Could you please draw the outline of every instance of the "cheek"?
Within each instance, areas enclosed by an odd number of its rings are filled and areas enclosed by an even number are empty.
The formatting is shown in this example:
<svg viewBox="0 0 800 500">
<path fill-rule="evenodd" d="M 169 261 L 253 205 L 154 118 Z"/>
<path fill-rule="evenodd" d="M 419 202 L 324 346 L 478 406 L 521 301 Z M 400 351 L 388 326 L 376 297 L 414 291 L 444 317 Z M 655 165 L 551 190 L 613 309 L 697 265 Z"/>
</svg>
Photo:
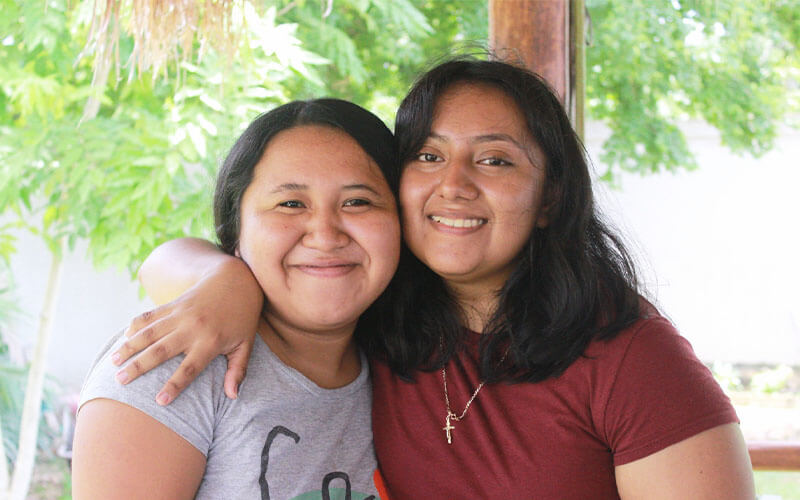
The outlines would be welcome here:
<svg viewBox="0 0 800 500">
<path fill-rule="evenodd" d="M 495 212 L 498 217 L 498 223 L 494 233 L 500 242 L 514 252 L 519 250 L 518 246 L 527 241 L 531 233 L 537 225 L 538 213 L 540 209 L 540 201 L 535 192 L 529 190 L 512 193 L 508 193 L 496 200 L 502 208 L 502 212 Z"/>
<path fill-rule="evenodd" d="M 401 187 L 400 196 L 401 221 L 404 236 L 407 238 L 420 230 L 424 221 L 424 215 L 426 199 L 423 190 L 407 184 L 408 187 Z"/>
<path fill-rule="evenodd" d="M 238 252 L 241 258 L 252 267 L 258 267 L 262 268 L 279 264 L 284 256 L 292 246 L 292 242 L 298 238 L 297 230 L 293 225 L 265 218 L 253 217 L 242 222 L 239 240 Z"/>
<path fill-rule="evenodd" d="M 399 198 L 402 213 L 407 216 L 416 211 L 419 212 L 423 208 L 426 198 L 425 194 L 429 189 L 429 179 L 409 168 L 403 172 L 400 183 Z"/>
<path fill-rule="evenodd" d="M 508 212 L 515 213 L 523 220 L 528 217 L 532 217 L 535 213 L 539 211 L 542 203 L 542 185 L 535 179 L 523 178 L 516 181 L 493 187 L 492 191 L 495 201 L 495 205 Z"/>
<path fill-rule="evenodd" d="M 346 230 L 353 243 L 359 247 L 369 262 L 369 273 L 372 279 L 387 283 L 395 271 L 399 260 L 401 236 L 400 225 L 396 212 L 392 211 L 391 215 L 387 213 L 374 216 L 361 216 L 349 221 Z"/>
<path fill-rule="evenodd" d="M 401 233 L 399 219 L 395 216 L 389 217 L 381 217 L 367 224 L 363 225 L 358 228 L 358 232 L 362 247 L 369 255 L 371 261 L 382 268 L 396 268 L 399 258 L 401 237 Z"/>
</svg>

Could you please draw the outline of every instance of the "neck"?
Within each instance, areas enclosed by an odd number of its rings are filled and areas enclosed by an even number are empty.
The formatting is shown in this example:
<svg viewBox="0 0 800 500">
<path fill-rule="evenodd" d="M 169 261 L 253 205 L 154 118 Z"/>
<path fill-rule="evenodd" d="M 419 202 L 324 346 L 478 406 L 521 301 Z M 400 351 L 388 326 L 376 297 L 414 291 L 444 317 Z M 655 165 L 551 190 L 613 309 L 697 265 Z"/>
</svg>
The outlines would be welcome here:
<svg viewBox="0 0 800 500">
<path fill-rule="evenodd" d="M 485 286 L 472 284 L 464 284 L 447 282 L 447 286 L 453 294 L 461 310 L 463 316 L 464 326 L 478 333 L 482 333 L 490 320 L 498 305 L 498 300 L 499 290 L 490 289 Z"/>
<path fill-rule="evenodd" d="M 354 324 L 343 328 L 321 332 L 313 332 L 293 327 L 275 316 L 267 313 L 259 323 L 259 334 L 276 356 L 285 364 L 297 370 L 321 388 L 332 389 L 347 385 L 357 378 L 361 370 L 361 363 L 358 349 L 353 338 Z"/>
</svg>

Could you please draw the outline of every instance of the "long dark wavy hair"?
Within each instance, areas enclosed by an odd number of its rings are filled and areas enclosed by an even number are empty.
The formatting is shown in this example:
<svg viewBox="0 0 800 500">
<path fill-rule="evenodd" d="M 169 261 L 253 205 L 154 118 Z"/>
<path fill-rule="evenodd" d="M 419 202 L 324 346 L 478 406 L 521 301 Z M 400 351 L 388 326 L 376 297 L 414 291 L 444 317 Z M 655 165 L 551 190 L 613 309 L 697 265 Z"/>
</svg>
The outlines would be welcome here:
<svg viewBox="0 0 800 500">
<path fill-rule="evenodd" d="M 638 285 L 632 260 L 613 231 L 602 221 L 593 201 L 590 175 L 584 150 L 558 98 L 541 77 L 507 62 L 460 58 L 440 64 L 420 77 L 401 104 L 397 114 L 395 132 L 401 165 L 415 157 L 430 133 L 437 100 L 456 82 L 494 86 L 512 98 L 524 115 L 529 132 L 546 156 L 545 196 L 548 204 L 548 226 L 534 229 L 517 260 L 516 266 L 499 294 L 498 306 L 480 338 L 479 357 L 482 377 L 489 382 L 536 382 L 562 374 L 584 351 L 591 340 L 611 338 L 640 317 Z M 442 279 L 404 249 L 390 313 L 368 322 L 382 334 L 370 338 L 372 346 L 396 373 L 411 378 L 414 369 L 439 369 L 463 346 L 468 333 L 463 324 L 463 312 Z"/>
</svg>

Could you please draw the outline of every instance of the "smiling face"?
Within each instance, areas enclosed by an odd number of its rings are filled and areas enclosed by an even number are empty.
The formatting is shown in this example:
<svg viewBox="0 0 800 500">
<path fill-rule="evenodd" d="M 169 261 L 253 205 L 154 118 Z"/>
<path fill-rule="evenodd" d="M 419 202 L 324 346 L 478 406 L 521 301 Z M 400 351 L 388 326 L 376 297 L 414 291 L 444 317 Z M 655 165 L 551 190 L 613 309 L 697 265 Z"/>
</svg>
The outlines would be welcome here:
<svg viewBox="0 0 800 500">
<path fill-rule="evenodd" d="M 387 286 L 397 267 L 400 244 L 400 229 L 394 196 L 376 163 L 349 135 L 335 128 L 315 125 L 294 127 L 279 133 L 271 140 L 256 167 L 252 181 L 244 193 L 241 204 L 241 226 L 237 254 L 248 264 L 268 298 L 267 319 L 307 331 L 324 331 L 352 328 L 359 317 Z"/>
<path fill-rule="evenodd" d="M 543 188 L 545 180 L 545 157 L 527 130 L 524 117 L 512 98 L 497 88 L 484 84 L 456 83 L 438 98 L 429 136 L 415 158 L 404 166 L 400 189 L 400 199 L 406 242 L 415 255 L 448 283 L 451 288 L 471 296 L 485 294 L 490 297 L 504 285 L 535 226 L 543 227 L 548 223 L 542 207 Z"/>
</svg>

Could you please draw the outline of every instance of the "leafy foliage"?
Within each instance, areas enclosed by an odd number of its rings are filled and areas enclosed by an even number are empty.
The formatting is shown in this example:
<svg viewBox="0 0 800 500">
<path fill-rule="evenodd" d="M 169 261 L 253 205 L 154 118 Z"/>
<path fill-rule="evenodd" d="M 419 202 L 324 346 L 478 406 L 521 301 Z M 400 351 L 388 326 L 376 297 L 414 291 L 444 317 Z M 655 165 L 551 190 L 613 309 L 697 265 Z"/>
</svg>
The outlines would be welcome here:
<svg viewBox="0 0 800 500">
<path fill-rule="evenodd" d="M 788 114 L 799 109 L 797 86 L 800 79 L 800 61 L 797 50 L 800 39 L 800 3 L 796 0 L 779 0 L 768 2 L 725 0 L 675 0 L 671 2 L 588 0 L 587 4 L 591 15 L 593 45 L 587 52 L 587 97 L 591 116 L 608 123 L 613 133 L 604 146 L 602 159 L 608 168 L 604 178 L 611 179 L 617 168 L 645 173 L 697 166 L 676 121 L 689 117 L 699 117 L 717 128 L 724 144 L 734 151 L 760 155 L 772 148 L 778 125 Z"/>
<path fill-rule="evenodd" d="M 418 73 L 442 55 L 486 44 L 488 21 L 486 0 L 338 0 L 333 3 L 308 0 L 242 1 L 237 56 L 232 60 L 209 47 L 195 47 L 193 62 L 171 63 L 159 75 L 143 74 L 132 80 L 113 75 L 98 97 L 102 103 L 97 117 L 79 124 L 87 98 L 92 96 L 92 52 L 80 57 L 87 43 L 93 2 L 58 0 L 0 0 L 0 185 L 0 257 L 14 252 L 12 229 L 22 227 L 41 235 L 56 252 L 61 241 L 87 240 L 94 263 L 134 269 L 157 243 L 179 235 L 211 236 L 211 184 L 218 162 L 243 126 L 257 114 L 291 98 L 331 95 L 350 99 L 376 111 L 389 123 L 400 99 Z M 588 51 L 587 107 L 592 117 L 608 124 L 612 133 L 604 146 L 605 180 L 611 180 L 620 169 L 647 173 L 696 165 L 677 123 L 685 117 L 700 117 L 718 128 L 723 141 L 733 150 L 758 155 L 770 149 L 779 124 L 798 108 L 800 0 L 773 0 L 767 9 L 762 2 L 726 0 L 675 0 L 671 2 L 588 0 L 592 45 Z M 133 38 L 121 36 L 118 54 L 123 74 L 133 48 Z"/>
<path fill-rule="evenodd" d="M 279 19 L 298 24 L 298 35 L 309 49 L 325 57 L 333 63 L 321 69 L 321 82 L 298 81 L 292 90 L 295 97 L 304 98 L 325 94 L 337 96 L 355 101 L 378 113 L 388 123 L 392 123 L 397 106 L 418 74 L 435 59 L 447 54 L 468 42 L 484 45 L 488 34 L 488 2 L 481 0 L 454 2 L 447 0 L 401 1 L 373 0 L 338 0 L 328 16 L 324 17 L 325 2 L 299 2 L 283 0 L 280 4 L 284 13 Z"/>
<path fill-rule="evenodd" d="M 91 256 L 98 266 L 114 265 L 134 270 L 151 249 L 161 241 L 186 233 L 209 237 L 211 233 L 210 213 L 211 185 L 218 160 L 244 125 L 258 114 L 287 99 L 285 83 L 301 74 L 312 75 L 311 66 L 325 60 L 303 49 L 294 35 L 295 26 L 274 24 L 274 8 L 262 14 L 249 7 L 247 25 L 256 31 L 241 48 L 243 60 L 239 65 L 224 60 L 212 50 L 206 51 L 201 62 L 170 68 L 169 78 L 145 78 L 116 82 L 104 89 L 100 98 L 102 105 L 97 117 L 79 124 L 87 97 L 92 95 L 90 61 L 77 58 L 85 45 L 89 18 L 83 4 L 69 11 L 64 0 L 32 1 L 2 0 L 2 11 L 16 14 L 5 18 L 0 60 L 0 213 L 14 213 L 15 223 L 43 237 L 55 252 L 64 238 L 72 248 L 78 239 L 88 239 Z M 133 41 L 124 38 L 120 43 L 120 60 L 128 59 Z M 13 238 L 0 239 L 0 248 L 5 256 L 13 250 Z"/>
</svg>

